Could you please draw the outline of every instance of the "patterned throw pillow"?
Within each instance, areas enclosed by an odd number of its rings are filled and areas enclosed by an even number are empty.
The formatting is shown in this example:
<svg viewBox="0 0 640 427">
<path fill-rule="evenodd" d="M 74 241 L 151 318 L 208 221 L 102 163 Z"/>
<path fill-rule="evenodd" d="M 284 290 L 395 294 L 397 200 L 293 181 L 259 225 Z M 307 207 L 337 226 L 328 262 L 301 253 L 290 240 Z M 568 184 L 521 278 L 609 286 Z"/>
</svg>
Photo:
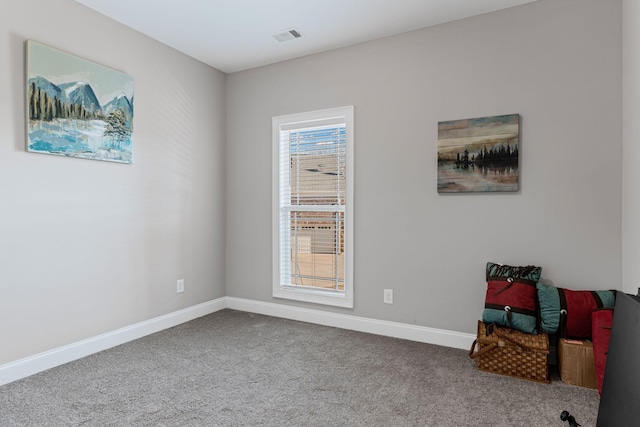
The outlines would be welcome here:
<svg viewBox="0 0 640 427">
<path fill-rule="evenodd" d="M 536 284 L 539 280 L 541 275 L 541 267 L 531 266 L 514 266 L 504 265 L 488 262 L 486 269 L 487 290 L 485 300 L 485 306 L 482 317 L 484 323 L 494 323 L 531 334 L 537 334 L 536 326 L 537 316 Z"/>
<path fill-rule="evenodd" d="M 580 339 L 591 339 L 592 332 L 591 317 L 593 311 L 600 308 L 613 308 L 615 303 L 615 291 L 589 291 L 585 290 L 576 291 L 538 283 L 537 289 L 540 311 L 540 330 L 552 334 L 558 333 L 562 337 Z"/>
</svg>

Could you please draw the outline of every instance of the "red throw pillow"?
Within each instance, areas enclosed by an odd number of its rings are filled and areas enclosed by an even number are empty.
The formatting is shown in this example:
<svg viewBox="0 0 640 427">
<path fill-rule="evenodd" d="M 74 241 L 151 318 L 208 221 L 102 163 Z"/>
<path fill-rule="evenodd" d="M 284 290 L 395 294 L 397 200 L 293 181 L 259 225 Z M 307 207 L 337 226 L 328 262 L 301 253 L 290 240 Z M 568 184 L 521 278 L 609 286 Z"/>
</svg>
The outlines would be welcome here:
<svg viewBox="0 0 640 427">
<path fill-rule="evenodd" d="M 613 309 L 600 309 L 593 311 L 591 316 L 592 322 L 592 337 L 597 384 L 599 393 L 601 394 L 609 344 L 613 319 Z"/>
<path fill-rule="evenodd" d="M 563 288 L 557 288 L 560 302 L 560 321 L 559 334 L 561 337 L 577 339 L 591 339 L 592 335 L 592 322 L 591 320 L 592 312 L 600 308 L 612 307 L 615 300 L 615 294 L 611 291 L 576 291 Z M 602 301 L 606 297 L 607 301 Z"/>
</svg>

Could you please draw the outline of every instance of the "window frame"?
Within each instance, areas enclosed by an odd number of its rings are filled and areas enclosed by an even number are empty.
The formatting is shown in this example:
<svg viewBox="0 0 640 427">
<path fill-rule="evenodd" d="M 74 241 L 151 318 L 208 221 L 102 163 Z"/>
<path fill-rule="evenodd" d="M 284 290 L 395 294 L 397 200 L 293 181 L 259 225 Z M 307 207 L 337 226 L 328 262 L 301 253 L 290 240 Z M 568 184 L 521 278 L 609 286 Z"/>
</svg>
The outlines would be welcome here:
<svg viewBox="0 0 640 427">
<path fill-rule="evenodd" d="M 272 230 L 273 252 L 273 264 L 272 293 L 273 297 L 348 308 L 353 308 L 354 300 L 353 271 L 353 243 L 354 169 L 354 106 L 350 106 L 272 117 Z M 281 152 L 281 133 L 287 131 L 344 123 L 346 134 L 345 151 L 345 170 L 346 186 L 344 212 L 344 291 L 328 289 L 301 287 L 281 282 L 282 261 L 280 257 L 281 251 L 281 214 L 280 191 L 281 170 L 280 166 Z"/>
</svg>

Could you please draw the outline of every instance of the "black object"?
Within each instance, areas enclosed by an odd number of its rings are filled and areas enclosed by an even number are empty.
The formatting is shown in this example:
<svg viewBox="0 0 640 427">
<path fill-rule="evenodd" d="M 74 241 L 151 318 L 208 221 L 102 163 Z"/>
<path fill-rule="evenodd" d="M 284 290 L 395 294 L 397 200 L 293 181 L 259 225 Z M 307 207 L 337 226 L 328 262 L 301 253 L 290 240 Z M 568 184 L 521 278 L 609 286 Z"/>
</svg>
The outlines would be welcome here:
<svg viewBox="0 0 640 427">
<path fill-rule="evenodd" d="M 640 310 L 640 297 L 628 295 L 622 292 L 617 292 L 610 340 L 599 408 L 597 422 L 597 427 L 611 427 L 626 426 L 636 423 L 640 420 Z"/>
<path fill-rule="evenodd" d="M 560 416 L 561 421 L 568 421 L 570 426 L 571 427 L 578 427 L 582 426 L 580 424 L 576 422 L 575 418 L 567 411 L 563 411 Z"/>
</svg>

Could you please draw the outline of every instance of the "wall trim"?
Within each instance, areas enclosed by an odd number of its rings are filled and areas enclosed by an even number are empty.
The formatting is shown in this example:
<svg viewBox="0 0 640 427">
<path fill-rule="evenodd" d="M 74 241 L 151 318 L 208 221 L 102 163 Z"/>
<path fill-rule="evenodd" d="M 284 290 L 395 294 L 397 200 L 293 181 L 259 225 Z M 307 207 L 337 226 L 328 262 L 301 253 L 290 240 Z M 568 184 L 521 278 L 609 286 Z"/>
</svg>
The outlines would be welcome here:
<svg viewBox="0 0 640 427">
<path fill-rule="evenodd" d="M 391 337 L 461 349 L 469 349 L 476 335 L 433 328 L 361 317 L 292 306 L 231 297 L 222 297 L 113 331 L 5 364 L 0 366 L 0 386 L 107 349 L 117 346 L 227 308 L 235 310 L 265 315 Z"/>
<path fill-rule="evenodd" d="M 103 334 L 5 364 L 0 366 L 0 386 L 43 371 L 134 340 L 161 331 L 226 308 L 226 298 L 223 297 L 138 323 Z"/>
<path fill-rule="evenodd" d="M 426 343 L 455 348 L 468 350 L 477 336 L 470 334 L 396 322 L 373 319 L 318 310 L 230 297 L 227 297 L 227 308 L 242 311 L 266 315 L 356 331 Z"/>
</svg>

